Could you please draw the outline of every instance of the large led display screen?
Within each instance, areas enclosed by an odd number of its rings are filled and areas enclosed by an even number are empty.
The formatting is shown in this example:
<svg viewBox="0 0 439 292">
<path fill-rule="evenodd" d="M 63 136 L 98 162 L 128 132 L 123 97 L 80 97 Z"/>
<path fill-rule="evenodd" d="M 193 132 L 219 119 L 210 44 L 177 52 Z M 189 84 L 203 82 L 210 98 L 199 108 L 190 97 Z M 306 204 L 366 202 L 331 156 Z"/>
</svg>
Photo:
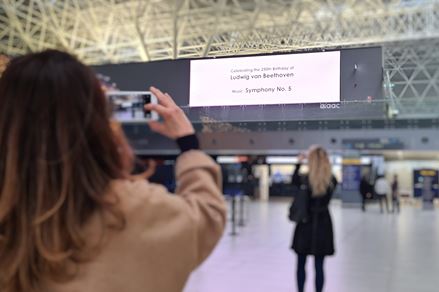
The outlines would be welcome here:
<svg viewBox="0 0 439 292">
<path fill-rule="evenodd" d="M 109 90 L 136 91 L 145 91 L 152 85 L 170 94 L 193 122 L 217 121 L 226 122 L 239 122 L 296 121 L 334 119 L 362 119 L 383 118 L 385 114 L 382 83 L 383 75 L 381 47 L 323 51 L 239 57 L 213 58 L 192 60 L 184 59 L 139 63 L 113 64 L 94 66 L 95 71 Z"/>
<path fill-rule="evenodd" d="M 190 83 L 189 106 L 194 107 L 219 106 L 252 105 L 297 104 L 328 103 L 335 103 L 340 102 L 340 51 L 332 51 L 330 52 L 323 52 L 246 57 L 194 60 L 190 61 Z"/>
<path fill-rule="evenodd" d="M 234 143 L 243 143 L 235 146 L 243 149 L 250 146 L 274 149 L 285 149 L 284 138 L 289 147 L 297 146 L 301 138 L 277 136 L 277 132 L 273 132 L 271 138 L 260 141 L 244 138 L 254 131 L 282 131 L 300 131 L 304 125 L 307 129 L 318 129 L 340 120 L 364 120 L 381 119 L 385 117 L 385 100 L 383 96 L 383 72 L 382 51 L 380 47 L 345 49 L 331 51 L 299 52 L 255 56 L 199 59 L 195 60 L 184 59 L 93 66 L 104 87 L 111 91 L 145 91 L 152 85 L 170 94 L 202 133 L 201 138 L 204 149 L 228 149 L 221 141 L 232 139 Z M 168 149 L 172 153 L 176 153 L 175 143 L 150 133 L 145 123 L 123 125 L 127 135 L 137 152 L 162 154 Z M 209 65 L 200 78 L 211 82 L 197 81 L 193 64 L 205 64 Z M 219 78 L 215 77 L 219 73 L 211 64 L 220 64 L 224 61 L 229 64 Z M 199 95 L 198 101 L 191 96 L 197 86 L 206 91 L 204 95 Z M 224 106 L 203 106 L 208 102 L 217 101 L 221 94 L 220 104 L 231 104 Z M 312 90 L 317 93 L 305 99 L 306 94 L 298 94 L 300 90 Z M 220 93 L 242 88 L 242 92 L 229 95 Z M 229 137 L 229 132 L 239 133 L 239 139 Z M 245 93 L 245 88 L 253 89 L 250 99 Z M 254 81 L 249 78 L 256 74 L 263 76 Z M 224 135 L 211 140 L 209 135 Z M 286 93 L 290 85 L 292 95 Z M 224 84 L 218 81 L 224 77 Z M 267 88 L 263 94 L 261 88 Z M 269 88 L 275 88 L 274 94 Z"/>
</svg>

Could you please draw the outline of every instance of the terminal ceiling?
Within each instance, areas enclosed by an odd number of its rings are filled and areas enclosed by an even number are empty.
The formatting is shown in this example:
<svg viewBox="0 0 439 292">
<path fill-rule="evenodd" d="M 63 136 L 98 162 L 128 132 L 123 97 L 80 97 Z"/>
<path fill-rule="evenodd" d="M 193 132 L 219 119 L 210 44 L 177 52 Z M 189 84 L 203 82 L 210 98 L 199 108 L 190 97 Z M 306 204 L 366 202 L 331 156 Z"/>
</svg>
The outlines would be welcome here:
<svg viewBox="0 0 439 292">
<path fill-rule="evenodd" d="M 439 35 L 439 2 L 423 0 L 412 1 L 402 0 L 254 0 L 83 0 L 0 0 L 0 53 L 14 55 L 55 47 L 72 51 L 88 64 L 111 63 L 246 54 L 265 53 L 316 48 L 373 44 L 435 37 Z"/>
<path fill-rule="evenodd" d="M 14 56 L 47 48 L 60 48 L 74 53 L 87 64 L 114 63 L 266 53 L 304 50 L 318 48 L 334 48 L 383 44 L 386 98 L 395 111 L 407 116 L 419 117 L 424 116 L 439 117 L 439 73 L 437 41 L 426 41 L 439 37 L 439 0 L 433 0 L 214 0 L 15 0 L 0 0 L 0 54 Z"/>
</svg>

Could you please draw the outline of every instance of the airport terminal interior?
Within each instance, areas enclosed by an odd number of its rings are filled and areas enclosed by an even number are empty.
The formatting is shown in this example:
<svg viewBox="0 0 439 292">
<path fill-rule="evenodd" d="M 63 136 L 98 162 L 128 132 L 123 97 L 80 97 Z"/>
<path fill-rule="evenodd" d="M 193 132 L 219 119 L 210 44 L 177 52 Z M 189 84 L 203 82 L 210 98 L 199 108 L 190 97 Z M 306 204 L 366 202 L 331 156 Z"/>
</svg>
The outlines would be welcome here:
<svg viewBox="0 0 439 292">
<path fill-rule="evenodd" d="M 154 86 L 168 93 L 193 124 L 202 149 L 221 166 L 223 192 L 228 211 L 225 231 L 213 252 L 191 275 L 183 292 L 277 292 L 298 291 L 297 254 L 291 247 L 294 230 L 303 221 L 291 220 L 292 205 L 299 204 L 303 184 L 297 187 L 293 175 L 299 164 L 301 177 L 311 177 L 311 153 L 318 145 L 327 152 L 331 173 L 338 183 L 331 190 L 329 209 L 333 228 L 335 253 L 324 260 L 325 278 L 323 292 L 438 292 L 439 258 L 439 0 L 135 0 L 0 0 L 0 74 L 15 57 L 48 49 L 67 51 L 92 68 L 108 98 L 114 119 L 119 121 L 136 156 L 136 164 L 153 170 L 148 181 L 163 185 L 172 193 L 178 186 L 174 172 L 179 150 L 172 140 L 153 132 L 147 122 L 159 118 L 158 114 L 143 109 L 144 104 L 158 102 L 148 86 Z M 307 257 L 305 291 L 315 291 L 314 259 Z"/>
</svg>

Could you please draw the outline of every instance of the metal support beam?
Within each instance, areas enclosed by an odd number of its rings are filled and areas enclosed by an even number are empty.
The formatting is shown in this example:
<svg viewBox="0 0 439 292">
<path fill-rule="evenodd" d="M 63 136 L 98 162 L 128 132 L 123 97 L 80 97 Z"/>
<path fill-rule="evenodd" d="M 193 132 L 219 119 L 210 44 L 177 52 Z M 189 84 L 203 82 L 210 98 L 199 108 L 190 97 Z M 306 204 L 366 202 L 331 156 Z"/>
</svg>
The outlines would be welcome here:
<svg viewBox="0 0 439 292">
<path fill-rule="evenodd" d="M 153 60 L 277 52 L 309 48 L 345 46 L 383 43 L 439 37 L 439 0 L 420 1 L 394 0 L 389 1 L 373 0 L 322 1 L 318 0 L 279 1 L 269 0 L 177 0 L 129 0 L 125 1 L 105 0 L 88 1 L 80 0 L 51 1 L 45 0 L 30 0 L 22 1 L 0 0 L 0 32 L 7 36 L 0 38 L 0 53 L 11 55 L 52 47 L 64 47 L 73 51 L 89 64 Z"/>
</svg>

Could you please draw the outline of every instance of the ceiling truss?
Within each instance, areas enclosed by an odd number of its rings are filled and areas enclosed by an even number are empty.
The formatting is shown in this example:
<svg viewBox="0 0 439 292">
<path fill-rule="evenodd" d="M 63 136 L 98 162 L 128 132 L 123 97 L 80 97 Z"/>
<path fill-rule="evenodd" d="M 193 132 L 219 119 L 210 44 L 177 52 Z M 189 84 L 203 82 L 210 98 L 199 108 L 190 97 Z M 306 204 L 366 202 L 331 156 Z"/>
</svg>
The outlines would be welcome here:
<svg viewBox="0 0 439 292">
<path fill-rule="evenodd" d="M 383 46 L 385 96 L 392 116 L 409 117 L 439 117 L 439 41 L 435 40 L 439 35 L 439 0 L 236 0 L 0 0 L 0 54 L 14 56 L 50 48 L 58 48 L 72 52 L 88 64 L 112 63 L 254 54 L 304 50 L 316 48 L 331 48 L 379 44 Z"/>
<path fill-rule="evenodd" d="M 265 53 L 327 47 L 347 46 L 439 37 L 439 2 L 435 0 L 420 0 L 414 1 L 398 0 L 246 0 L 110 0 L 0 0 L 0 52 L 9 55 L 18 55 L 47 48 L 61 48 L 74 53 L 87 63 L 94 64 L 186 58 Z"/>
<path fill-rule="evenodd" d="M 384 89 L 390 111 L 390 115 L 405 118 L 413 118 L 424 117 L 435 118 L 439 117 L 439 40 L 430 40 L 428 41 L 408 42 L 389 45 L 384 47 L 383 51 L 384 55 Z"/>
</svg>

